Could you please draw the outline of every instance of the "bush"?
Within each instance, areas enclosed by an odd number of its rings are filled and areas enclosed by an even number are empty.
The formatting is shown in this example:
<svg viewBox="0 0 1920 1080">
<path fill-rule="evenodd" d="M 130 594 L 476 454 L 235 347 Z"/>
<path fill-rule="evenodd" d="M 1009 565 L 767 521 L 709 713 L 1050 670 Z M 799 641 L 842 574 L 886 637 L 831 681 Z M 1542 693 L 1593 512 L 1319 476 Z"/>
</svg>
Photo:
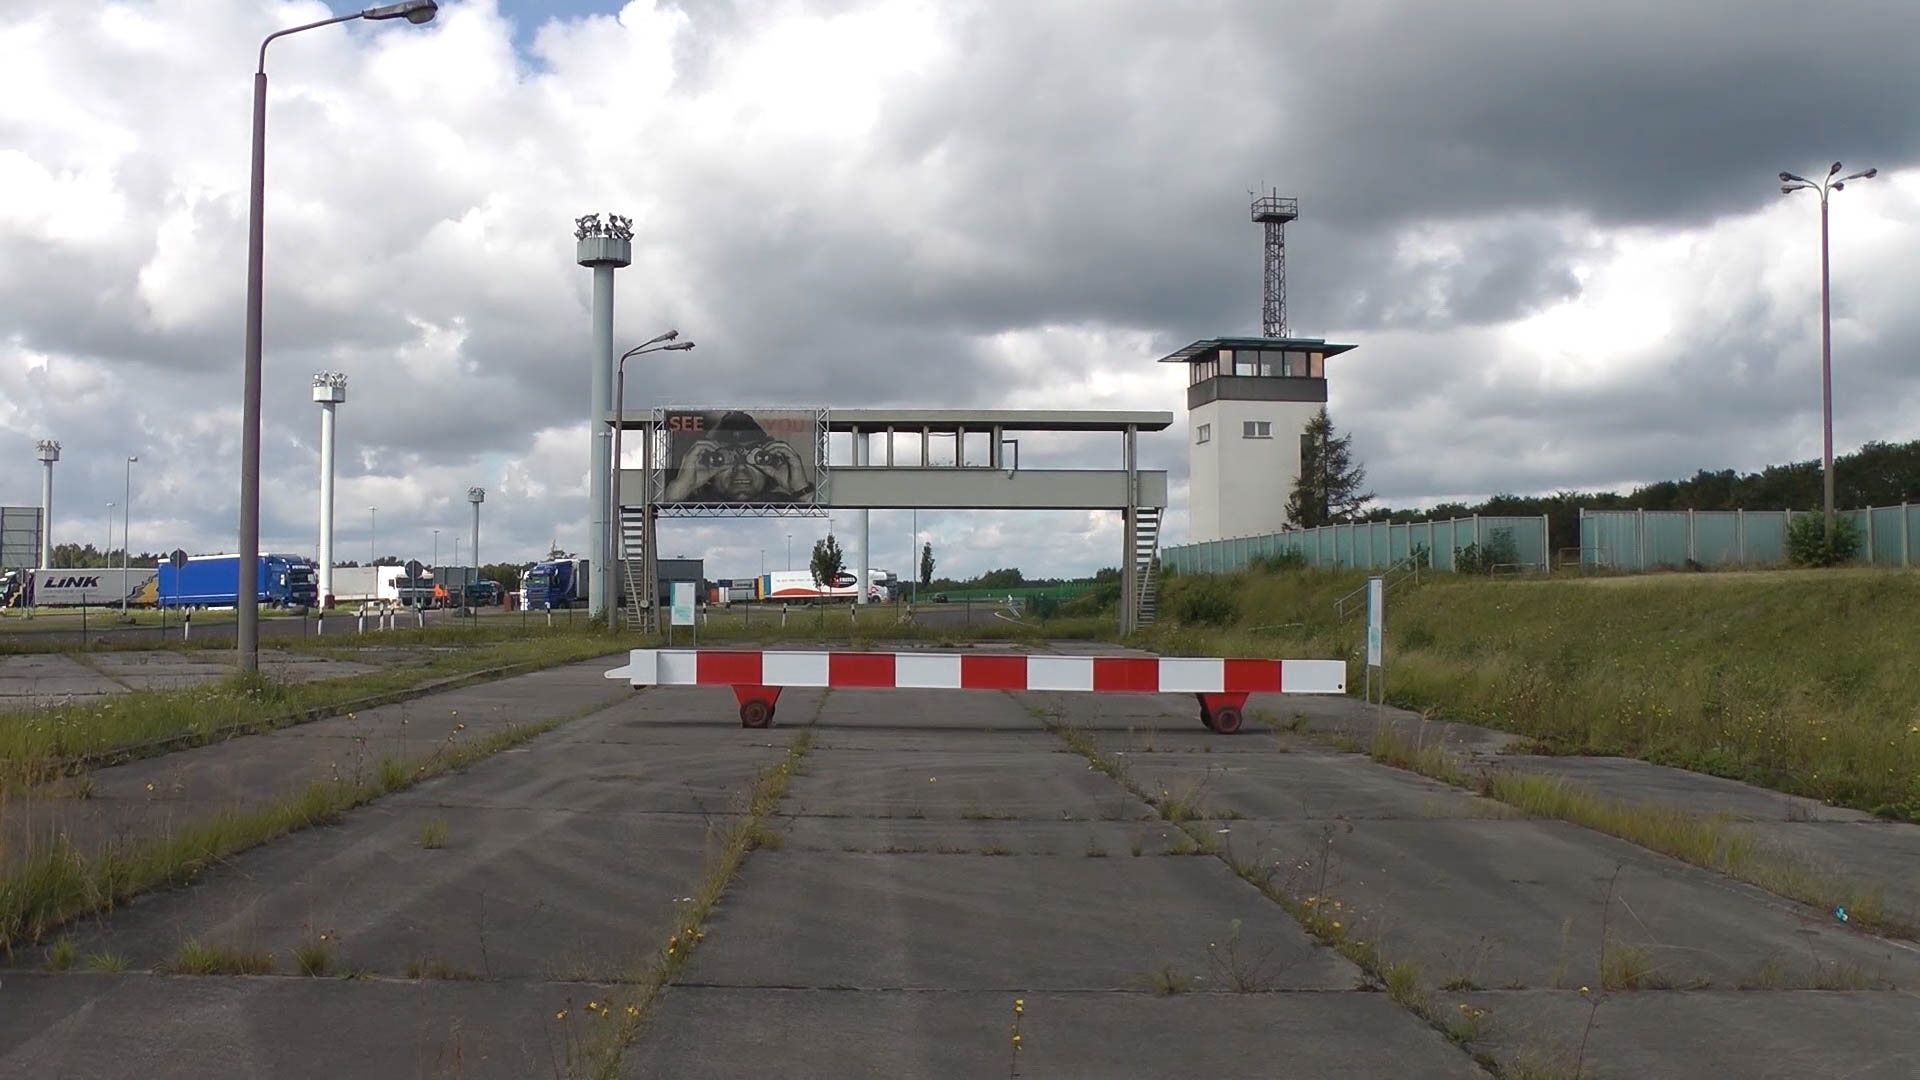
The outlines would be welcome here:
<svg viewBox="0 0 1920 1080">
<path fill-rule="evenodd" d="M 1117 608 L 1122 583 L 1115 580 L 1100 583 L 1059 604 L 1049 617 L 1060 617 L 1065 618 L 1098 616 L 1112 612 Z"/>
<path fill-rule="evenodd" d="M 1511 529 L 1493 529 L 1484 548 L 1476 542 L 1456 551 L 1454 570 L 1460 573 L 1493 574 L 1497 567 L 1518 563 L 1519 557 Z"/>
<path fill-rule="evenodd" d="M 1235 592 L 1231 579 L 1217 576 L 1202 576 L 1184 580 L 1166 593 L 1166 607 L 1169 615 L 1178 622 L 1217 625 L 1224 625 L 1232 621 L 1235 613 Z"/>
<path fill-rule="evenodd" d="M 1855 559 L 1860 549 L 1860 536 L 1850 517 L 1836 516 L 1832 538 L 1827 537 L 1824 515 L 1816 512 L 1794 517 L 1787 530 L 1786 545 L 1788 560 L 1792 565 L 1802 567 L 1827 567 L 1848 563 Z"/>
<path fill-rule="evenodd" d="M 1254 556 L 1249 563 L 1249 568 L 1255 571 L 1274 573 L 1306 569 L 1310 564 L 1302 551 L 1291 549 L 1284 551 Z"/>
</svg>

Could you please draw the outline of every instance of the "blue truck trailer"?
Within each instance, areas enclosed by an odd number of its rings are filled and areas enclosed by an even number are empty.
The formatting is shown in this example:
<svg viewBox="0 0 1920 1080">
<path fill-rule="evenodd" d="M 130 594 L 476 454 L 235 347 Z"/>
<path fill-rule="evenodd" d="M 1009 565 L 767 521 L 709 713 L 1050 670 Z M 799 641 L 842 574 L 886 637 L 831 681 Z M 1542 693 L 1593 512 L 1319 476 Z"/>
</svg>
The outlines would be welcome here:
<svg viewBox="0 0 1920 1080">
<path fill-rule="evenodd" d="M 588 597 L 588 560 L 575 558 L 539 562 L 527 571 L 525 578 L 526 601 L 529 610 L 564 609 L 586 601 Z"/>
<path fill-rule="evenodd" d="M 160 565 L 157 593 L 160 606 L 174 608 L 216 608 L 237 606 L 239 601 L 239 555 L 191 556 L 178 571 L 169 562 Z M 314 564 L 302 556 L 281 554 L 259 555 L 258 603 L 270 607 L 313 607 L 317 605 L 318 574 Z"/>
</svg>

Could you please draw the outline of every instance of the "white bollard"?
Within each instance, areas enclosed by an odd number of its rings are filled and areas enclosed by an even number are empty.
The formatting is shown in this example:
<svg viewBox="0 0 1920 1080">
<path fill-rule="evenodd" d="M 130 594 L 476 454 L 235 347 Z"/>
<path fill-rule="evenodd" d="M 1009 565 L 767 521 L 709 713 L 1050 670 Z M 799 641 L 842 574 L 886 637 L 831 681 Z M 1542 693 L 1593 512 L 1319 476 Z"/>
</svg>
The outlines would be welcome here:
<svg viewBox="0 0 1920 1080">
<path fill-rule="evenodd" d="M 418 629 L 424 629 L 426 624 L 424 610 L 416 611 L 418 622 Z"/>
<path fill-rule="evenodd" d="M 315 637 L 324 636 L 324 616 L 316 617 L 315 624 Z"/>
<path fill-rule="evenodd" d="M 356 615 L 357 625 L 357 633 L 362 634 L 366 633 L 366 620 L 365 613 L 362 612 Z"/>
<path fill-rule="evenodd" d="M 190 640 L 191 620 L 191 612 L 190 610 L 183 616 L 182 629 L 182 641 Z"/>
</svg>

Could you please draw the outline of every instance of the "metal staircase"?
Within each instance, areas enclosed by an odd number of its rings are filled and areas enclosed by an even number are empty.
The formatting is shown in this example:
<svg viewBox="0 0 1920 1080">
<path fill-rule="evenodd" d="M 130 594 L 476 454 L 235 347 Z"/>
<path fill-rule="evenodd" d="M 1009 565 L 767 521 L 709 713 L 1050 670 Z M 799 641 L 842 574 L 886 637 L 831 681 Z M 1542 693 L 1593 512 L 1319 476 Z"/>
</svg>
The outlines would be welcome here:
<svg viewBox="0 0 1920 1080">
<path fill-rule="evenodd" d="M 645 631 L 653 629 L 653 612 L 642 594 L 642 583 L 646 580 L 647 562 L 645 558 L 646 520 L 644 507 L 622 506 L 620 510 L 620 522 L 623 576 L 622 587 L 626 598 L 625 620 L 628 630 Z"/>
<path fill-rule="evenodd" d="M 1380 575 L 1384 580 L 1384 592 L 1390 595 L 1398 588 L 1418 586 L 1420 565 L 1418 558 L 1414 556 L 1407 556 L 1389 565 Z M 1336 599 L 1335 606 L 1336 621 L 1340 621 L 1366 609 L 1366 586 L 1364 582 L 1360 587 Z"/>
<path fill-rule="evenodd" d="M 1154 507 L 1139 507 L 1134 510 L 1135 520 L 1133 562 L 1130 572 L 1134 575 L 1136 608 L 1134 624 L 1137 628 L 1154 624 L 1157 612 L 1157 594 L 1156 577 L 1159 526 L 1163 509 Z"/>
</svg>

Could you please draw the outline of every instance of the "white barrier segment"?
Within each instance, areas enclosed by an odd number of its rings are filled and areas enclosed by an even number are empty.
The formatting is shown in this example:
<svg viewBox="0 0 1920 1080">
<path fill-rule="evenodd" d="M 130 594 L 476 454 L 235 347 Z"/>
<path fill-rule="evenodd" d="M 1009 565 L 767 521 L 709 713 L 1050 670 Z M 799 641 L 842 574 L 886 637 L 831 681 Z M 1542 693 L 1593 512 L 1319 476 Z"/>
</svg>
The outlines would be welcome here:
<svg viewBox="0 0 1920 1080">
<path fill-rule="evenodd" d="M 656 685 L 698 685 L 698 652 L 687 650 L 656 650 Z"/>
<path fill-rule="evenodd" d="M 1224 660 L 1219 658 L 1163 658 L 1159 659 L 1159 675 L 1158 688 L 1160 692 L 1220 693 L 1224 690 Z"/>
<path fill-rule="evenodd" d="M 657 684 L 658 670 L 657 656 L 654 650 L 630 650 L 627 666 L 607 671 L 604 676 L 610 679 L 628 679 L 633 686 L 648 686 Z"/>
<path fill-rule="evenodd" d="M 1029 656 L 1027 662 L 1027 690 L 1091 691 L 1093 687 L 1093 657 L 1063 657 Z"/>
<path fill-rule="evenodd" d="M 1341 660 L 1282 660 L 1281 665 L 1281 693 L 1296 693 L 1344 694 L 1346 690 L 1346 662 Z"/>
<path fill-rule="evenodd" d="M 829 667 L 828 654 L 824 652 L 770 651 L 762 653 L 762 685 L 789 687 L 825 687 L 829 685 Z"/>
<path fill-rule="evenodd" d="M 929 655 L 896 653 L 895 658 L 895 687 L 900 688 L 931 689 L 961 689 L 961 657 L 957 654 L 939 654 Z"/>
</svg>

